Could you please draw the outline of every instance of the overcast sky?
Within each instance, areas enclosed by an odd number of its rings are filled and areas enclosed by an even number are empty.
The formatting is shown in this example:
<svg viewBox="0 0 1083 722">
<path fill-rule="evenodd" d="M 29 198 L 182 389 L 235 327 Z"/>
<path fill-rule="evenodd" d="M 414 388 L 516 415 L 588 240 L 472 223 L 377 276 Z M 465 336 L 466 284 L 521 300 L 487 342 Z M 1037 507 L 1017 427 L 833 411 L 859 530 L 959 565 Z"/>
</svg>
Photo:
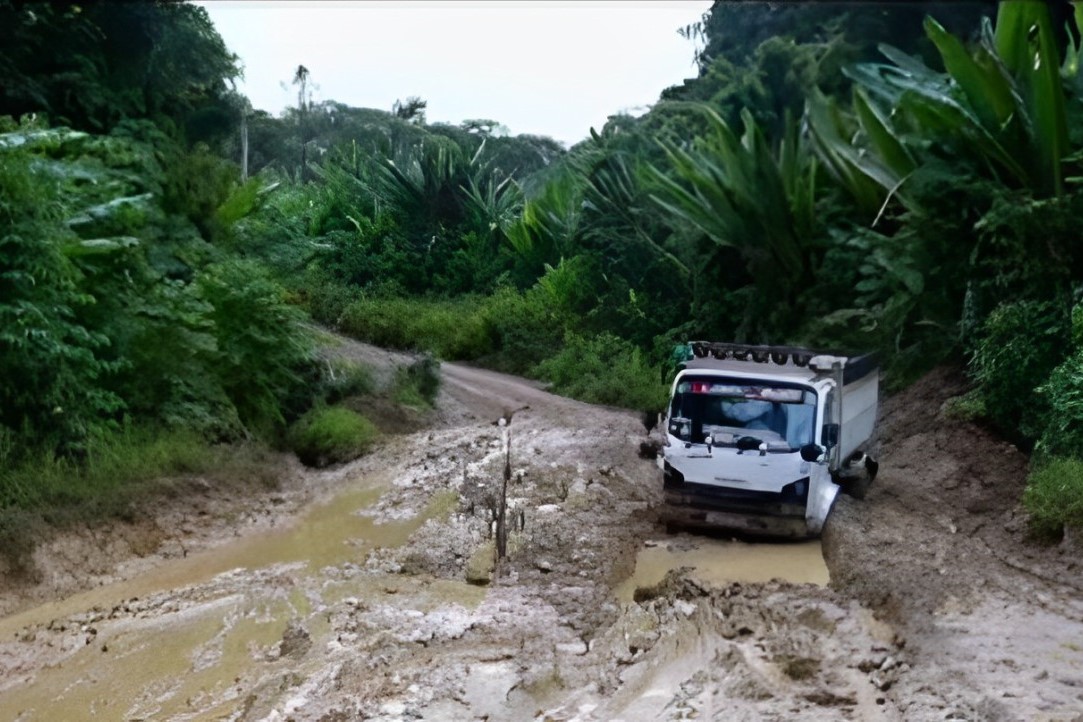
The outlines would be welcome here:
<svg viewBox="0 0 1083 722">
<path fill-rule="evenodd" d="M 427 121 L 458 123 L 465 119 L 484 118 L 502 122 L 513 133 L 545 134 L 570 145 L 588 136 L 590 127 L 601 128 L 609 115 L 620 112 L 642 113 L 665 88 L 695 75 L 693 43 L 679 36 L 676 29 L 694 22 L 711 6 L 710 0 L 448 0 L 420 2 L 373 0 L 299 2 L 295 0 L 212 0 L 202 3 L 230 50 L 242 58 L 245 76 L 239 88 L 257 108 L 276 114 L 288 105 L 296 105 L 296 88 L 290 84 L 299 63 L 309 69 L 317 100 L 333 100 L 353 106 L 390 110 L 395 100 L 417 95 L 428 102 Z"/>
</svg>

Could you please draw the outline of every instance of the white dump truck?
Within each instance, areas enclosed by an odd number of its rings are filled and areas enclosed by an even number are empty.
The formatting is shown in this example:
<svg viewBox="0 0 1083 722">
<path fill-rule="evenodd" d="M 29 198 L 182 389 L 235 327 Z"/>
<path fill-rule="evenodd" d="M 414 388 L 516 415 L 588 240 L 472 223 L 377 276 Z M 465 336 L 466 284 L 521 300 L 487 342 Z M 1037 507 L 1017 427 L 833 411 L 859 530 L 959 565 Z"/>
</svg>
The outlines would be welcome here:
<svg viewBox="0 0 1083 722">
<path fill-rule="evenodd" d="M 840 489 L 862 498 L 878 467 L 866 451 L 877 418 L 879 371 L 873 355 L 849 357 L 784 346 L 757 346 L 701 341 L 689 343 L 689 357 L 675 377 L 664 426 L 666 439 L 658 462 L 663 472 L 666 523 L 670 526 L 702 526 L 777 537 L 818 537 Z"/>
</svg>

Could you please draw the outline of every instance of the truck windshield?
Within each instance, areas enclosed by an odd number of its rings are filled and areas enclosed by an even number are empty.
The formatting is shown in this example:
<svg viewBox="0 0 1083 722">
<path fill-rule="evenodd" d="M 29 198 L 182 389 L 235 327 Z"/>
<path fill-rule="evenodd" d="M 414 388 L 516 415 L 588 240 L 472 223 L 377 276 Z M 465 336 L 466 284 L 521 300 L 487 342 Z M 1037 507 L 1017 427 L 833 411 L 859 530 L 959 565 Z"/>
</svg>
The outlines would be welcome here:
<svg viewBox="0 0 1083 722">
<path fill-rule="evenodd" d="M 812 442 L 817 397 L 813 391 L 797 386 L 761 384 L 744 379 L 686 376 L 678 384 L 670 404 L 668 432 L 684 442 L 703 443 L 709 435 L 716 446 L 735 446 L 738 438 L 750 436 L 767 443 L 768 451 L 797 451 L 802 446 Z"/>
</svg>

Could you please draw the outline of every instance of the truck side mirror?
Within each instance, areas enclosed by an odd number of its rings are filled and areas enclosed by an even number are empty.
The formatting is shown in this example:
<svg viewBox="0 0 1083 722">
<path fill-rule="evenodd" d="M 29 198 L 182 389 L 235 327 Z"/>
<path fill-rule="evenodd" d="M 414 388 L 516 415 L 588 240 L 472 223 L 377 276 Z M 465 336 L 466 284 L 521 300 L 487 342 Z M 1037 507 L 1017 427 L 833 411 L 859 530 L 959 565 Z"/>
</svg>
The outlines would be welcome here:
<svg viewBox="0 0 1083 722">
<path fill-rule="evenodd" d="M 800 447 L 800 455 L 803 460 L 807 462 L 816 462 L 824 452 L 824 449 L 820 446 L 814 443 L 810 443 Z"/>
<path fill-rule="evenodd" d="M 838 444 L 839 438 L 839 423 L 828 423 L 823 426 L 821 438 L 821 442 L 825 447 L 830 448 Z"/>
</svg>

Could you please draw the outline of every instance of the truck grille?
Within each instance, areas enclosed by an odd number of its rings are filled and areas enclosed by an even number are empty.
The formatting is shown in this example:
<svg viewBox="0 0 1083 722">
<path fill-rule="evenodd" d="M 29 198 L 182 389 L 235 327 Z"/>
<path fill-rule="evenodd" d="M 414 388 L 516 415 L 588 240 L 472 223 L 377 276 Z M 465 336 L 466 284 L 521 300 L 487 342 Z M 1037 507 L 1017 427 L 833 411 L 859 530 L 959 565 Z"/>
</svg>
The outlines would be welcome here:
<svg viewBox="0 0 1083 722">
<path fill-rule="evenodd" d="M 783 488 L 781 492 L 765 492 L 678 481 L 671 475 L 667 475 L 664 486 L 666 502 L 672 505 L 688 506 L 700 509 L 763 515 L 794 516 L 804 516 L 807 502 L 808 478 L 799 480 Z M 796 488 L 799 483 L 803 489 L 802 495 L 797 493 Z"/>
</svg>

